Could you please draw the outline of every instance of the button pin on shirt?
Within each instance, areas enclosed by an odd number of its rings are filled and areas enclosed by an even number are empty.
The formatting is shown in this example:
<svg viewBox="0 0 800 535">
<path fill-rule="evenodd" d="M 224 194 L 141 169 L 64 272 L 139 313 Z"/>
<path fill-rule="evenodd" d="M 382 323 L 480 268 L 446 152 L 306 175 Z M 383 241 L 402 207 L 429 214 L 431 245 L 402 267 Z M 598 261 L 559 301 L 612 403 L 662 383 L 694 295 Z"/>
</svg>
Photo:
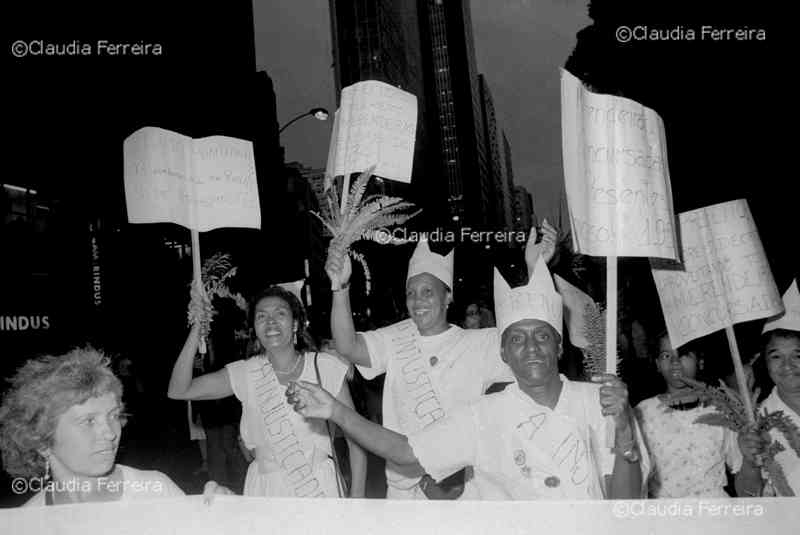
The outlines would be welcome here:
<svg viewBox="0 0 800 535">
<path fill-rule="evenodd" d="M 435 366 L 438 362 L 438 358 L 436 356 L 432 356 L 429 360 L 431 366 Z"/>
</svg>

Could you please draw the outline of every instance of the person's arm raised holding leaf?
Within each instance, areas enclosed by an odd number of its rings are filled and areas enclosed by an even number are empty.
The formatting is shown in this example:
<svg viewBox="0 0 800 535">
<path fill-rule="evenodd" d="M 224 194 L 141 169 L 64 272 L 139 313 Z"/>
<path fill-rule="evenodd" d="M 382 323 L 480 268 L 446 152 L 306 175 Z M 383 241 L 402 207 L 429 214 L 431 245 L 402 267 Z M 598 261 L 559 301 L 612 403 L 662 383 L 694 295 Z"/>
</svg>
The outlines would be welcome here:
<svg viewBox="0 0 800 535">
<path fill-rule="evenodd" d="M 354 364 L 369 367 L 371 363 L 368 348 L 362 336 L 356 332 L 352 316 L 349 291 L 350 278 L 352 273 L 351 263 L 347 250 L 334 240 L 329 247 L 325 268 L 332 285 L 331 329 L 338 352 Z"/>
</svg>

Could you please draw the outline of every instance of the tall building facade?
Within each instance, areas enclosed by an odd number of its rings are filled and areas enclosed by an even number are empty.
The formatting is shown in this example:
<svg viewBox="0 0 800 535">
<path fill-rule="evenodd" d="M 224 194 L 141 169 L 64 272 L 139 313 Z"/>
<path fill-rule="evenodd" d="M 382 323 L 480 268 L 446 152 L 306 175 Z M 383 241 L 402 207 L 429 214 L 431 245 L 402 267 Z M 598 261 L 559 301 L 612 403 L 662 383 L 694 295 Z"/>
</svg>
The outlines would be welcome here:
<svg viewBox="0 0 800 535">
<path fill-rule="evenodd" d="M 503 131 L 501 135 L 502 139 L 502 156 L 505 181 L 503 185 L 503 190 L 504 206 L 506 221 L 506 228 L 511 229 L 516 228 L 515 221 L 515 204 L 514 179 L 511 147 L 505 132 Z"/>
<path fill-rule="evenodd" d="M 331 23 L 332 45 L 337 106 L 340 101 L 342 89 L 360 81 L 375 80 L 385 82 L 417 96 L 418 118 L 412 175 L 412 187 L 391 181 L 373 181 L 369 189 L 392 195 L 425 199 L 423 194 L 415 195 L 411 188 L 424 190 L 432 178 L 429 172 L 430 165 L 428 161 L 426 96 L 424 85 L 418 21 L 416 15 L 416 2 L 412 0 L 329 0 Z"/>
<path fill-rule="evenodd" d="M 503 161 L 498 134 L 498 128 L 493 98 L 484 74 L 479 74 L 479 87 L 481 95 L 482 113 L 484 128 L 484 139 L 485 151 L 489 159 L 489 167 L 484 187 L 485 194 L 489 200 L 491 210 L 488 223 L 492 227 L 499 229 L 507 228 L 504 190 L 505 174 L 503 168 Z"/>
<path fill-rule="evenodd" d="M 468 0 L 453 0 L 445 2 L 437 0 L 420 0 L 419 5 L 422 40 L 432 110 L 438 120 L 436 136 L 438 143 L 439 168 L 447 187 L 448 214 L 462 226 L 487 228 L 486 214 L 490 212 L 490 201 L 485 187 L 489 173 L 489 163 L 483 138 L 482 109 L 475 58 L 470 7 Z"/>
<path fill-rule="evenodd" d="M 515 231 L 526 231 L 537 222 L 534 214 L 532 197 L 525 187 L 517 185 L 514 189 L 514 213 Z"/>
<path fill-rule="evenodd" d="M 341 88 L 361 80 L 374 79 L 389 83 L 416 94 L 419 106 L 418 126 L 411 193 L 424 208 L 423 219 L 429 227 L 454 225 L 487 228 L 495 211 L 493 195 L 492 156 L 486 145 L 481 93 L 477 74 L 469 0 L 330 0 L 331 24 L 337 96 Z"/>
</svg>

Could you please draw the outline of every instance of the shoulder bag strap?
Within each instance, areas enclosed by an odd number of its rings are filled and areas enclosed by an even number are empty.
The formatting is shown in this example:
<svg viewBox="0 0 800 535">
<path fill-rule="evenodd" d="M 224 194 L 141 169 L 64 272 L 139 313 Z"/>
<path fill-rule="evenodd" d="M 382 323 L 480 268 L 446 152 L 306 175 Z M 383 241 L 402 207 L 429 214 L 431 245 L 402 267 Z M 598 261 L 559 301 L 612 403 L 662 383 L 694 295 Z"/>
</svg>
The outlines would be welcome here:
<svg viewBox="0 0 800 535">
<path fill-rule="evenodd" d="M 328 420 L 325 420 L 326 428 L 330 442 L 331 450 L 331 457 L 334 463 L 336 477 L 339 496 L 340 498 L 347 497 L 347 490 L 344 483 L 338 458 L 336 451 L 333 434 Z M 315 352 L 314 359 L 314 364 L 317 382 L 320 387 L 324 388 L 319 370 L 318 361 L 318 352 Z"/>
</svg>

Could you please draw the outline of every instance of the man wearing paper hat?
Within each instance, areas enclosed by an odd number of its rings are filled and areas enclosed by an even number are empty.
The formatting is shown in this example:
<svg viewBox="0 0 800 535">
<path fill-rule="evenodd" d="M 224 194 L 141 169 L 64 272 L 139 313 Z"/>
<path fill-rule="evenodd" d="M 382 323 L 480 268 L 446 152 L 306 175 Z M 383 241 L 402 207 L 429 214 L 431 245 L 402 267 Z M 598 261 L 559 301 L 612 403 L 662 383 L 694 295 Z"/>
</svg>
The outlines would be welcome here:
<svg viewBox="0 0 800 535">
<path fill-rule="evenodd" d="M 565 499 L 638 498 L 642 496 L 643 481 L 649 464 L 627 401 L 625 385 L 613 376 L 599 377 L 600 384 L 572 382 L 558 374 L 558 360 L 561 354 L 561 298 L 555 291 L 544 261 L 539 258 L 530 282 L 521 288 L 511 289 L 499 273 L 495 272 L 496 315 L 502 337 L 501 358 L 513 371 L 516 381 L 502 392 L 481 397 L 469 404 L 449 412 L 447 416 L 418 431 L 400 434 L 371 423 L 336 402 L 323 390 L 309 383 L 298 383 L 287 391 L 288 400 L 306 418 L 325 418 L 333 420 L 365 447 L 408 471 L 425 472 L 438 482 L 469 465 L 474 468 L 474 499 Z M 607 420 L 604 415 L 614 417 L 616 444 L 613 450 L 604 447 Z"/>
<path fill-rule="evenodd" d="M 784 313 L 768 320 L 763 329 L 764 347 L 762 354 L 770 377 L 775 385 L 769 396 L 763 401 L 759 410 L 774 413 L 779 411 L 800 429 L 800 295 L 796 279 L 783 296 Z M 752 432 L 739 433 L 739 445 L 744 458 L 742 469 L 737 473 L 736 486 L 738 492 L 750 495 L 760 495 L 764 486 L 761 470 L 755 460 L 759 455 L 763 455 L 772 442 L 776 441 L 783 446 L 783 450 L 775 454 L 774 460 L 782 469 L 789 491 L 796 496 L 800 495 L 800 457 L 783 432 L 773 427 L 769 432 L 769 439 Z M 773 491 L 778 495 L 784 495 L 788 493 L 773 481 Z"/>
<path fill-rule="evenodd" d="M 498 358 L 499 336 L 496 328 L 466 330 L 447 322 L 447 309 L 452 300 L 454 251 L 442 256 L 431 250 L 427 239 L 421 239 L 409 262 L 406 278 L 406 306 L 410 318 L 384 328 L 366 332 L 356 332 L 353 323 L 348 290 L 351 267 L 345 251 L 332 247 L 329 251 L 326 269 L 333 286 L 331 329 L 339 352 L 356 365 L 366 379 L 386 373 L 383 400 L 383 423 L 388 429 L 406 434 L 414 433 L 443 418 L 451 411 L 480 397 L 492 383 L 513 381 L 511 370 Z M 397 499 L 466 498 L 475 497 L 470 470 L 458 473 L 439 486 L 428 477 L 388 460 L 386 469 L 388 486 L 387 497 Z M 530 273 L 532 266 L 528 259 L 543 253 L 535 243 L 536 232 L 532 230 L 526 255 Z"/>
</svg>

